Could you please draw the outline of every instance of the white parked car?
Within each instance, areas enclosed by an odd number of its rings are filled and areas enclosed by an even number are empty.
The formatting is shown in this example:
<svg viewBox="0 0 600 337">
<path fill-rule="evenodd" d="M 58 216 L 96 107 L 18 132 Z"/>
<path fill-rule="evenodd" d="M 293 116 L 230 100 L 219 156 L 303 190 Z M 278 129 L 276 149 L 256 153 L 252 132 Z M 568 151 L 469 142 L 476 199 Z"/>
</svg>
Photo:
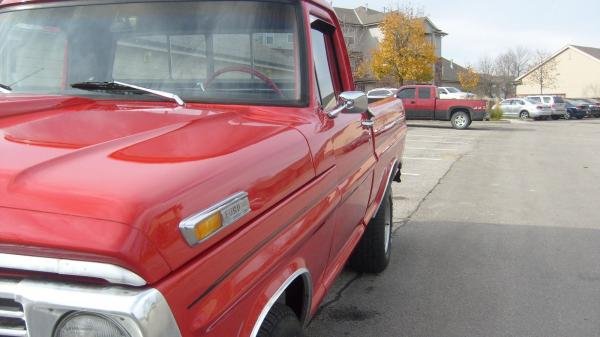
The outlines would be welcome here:
<svg viewBox="0 0 600 337">
<path fill-rule="evenodd" d="M 377 88 L 371 90 L 367 92 L 367 96 L 368 100 L 369 103 L 393 96 L 398 92 L 398 89 L 394 88 Z"/>
<path fill-rule="evenodd" d="M 527 98 L 539 104 L 550 105 L 552 112 L 551 118 L 554 120 L 557 120 L 564 116 L 567 110 L 566 107 L 566 103 L 563 98 L 559 96 L 543 95 L 534 95 L 530 96 L 527 96 Z"/>
<path fill-rule="evenodd" d="M 463 92 L 457 88 L 453 87 L 438 87 L 439 98 L 442 99 L 467 99 L 475 97 L 475 95 L 471 93 L 467 92 Z"/>
<path fill-rule="evenodd" d="M 546 119 L 553 114 L 550 105 L 545 104 L 541 104 L 527 98 L 512 98 L 510 99 L 505 99 L 499 103 L 505 117 L 517 117 L 521 119 L 533 118 L 534 119 Z M 498 106 L 494 105 L 493 110 Z"/>
</svg>

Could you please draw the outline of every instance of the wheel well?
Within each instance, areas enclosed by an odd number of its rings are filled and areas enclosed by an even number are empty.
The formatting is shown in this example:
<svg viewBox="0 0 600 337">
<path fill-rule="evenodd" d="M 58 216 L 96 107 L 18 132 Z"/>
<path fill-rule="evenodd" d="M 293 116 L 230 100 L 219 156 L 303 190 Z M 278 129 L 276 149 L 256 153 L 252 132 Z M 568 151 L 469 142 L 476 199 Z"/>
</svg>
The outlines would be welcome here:
<svg viewBox="0 0 600 337">
<path fill-rule="evenodd" d="M 291 282 L 284 292 L 280 297 L 277 302 L 282 303 L 291 308 L 301 322 L 306 322 L 308 318 L 310 307 L 311 289 L 307 273 L 299 276 Z"/>
<path fill-rule="evenodd" d="M 463 112 L 467 113 L 469 116 L 470 118 L 470 111 L 468 109 L 462 108 L 456 108 L 452 110 L 450 116 L 452 119 L 452 116 L 458 112 L 462 111 Z"/>
<path fill-rule="evenodd" d="M 526 110 L 522 110 L 521 112 L 520 110 L 520 114 L 524 112 L 528 114 L 530 113 Z"/>
</svg>

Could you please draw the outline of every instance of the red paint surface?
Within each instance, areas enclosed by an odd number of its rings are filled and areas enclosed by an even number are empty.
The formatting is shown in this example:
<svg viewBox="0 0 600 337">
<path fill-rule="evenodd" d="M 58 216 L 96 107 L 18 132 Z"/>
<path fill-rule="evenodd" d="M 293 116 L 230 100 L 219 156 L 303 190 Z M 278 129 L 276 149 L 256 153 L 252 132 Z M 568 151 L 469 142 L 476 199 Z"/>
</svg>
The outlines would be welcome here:
<svg viewBox="0 0 600 337">
<path fill-rule="evenodd" d="M 0 251 L 115 263 L 138 273 L 166 296 L 184 336 L 248 336 L 264 305 L 285 279 L 301 267 L 309 270 L 313 288 L 310 312 L 314 312 L 354 248 L 381 199 L 393 164 L 401 159 L 406 131 L 404 111 L 400 100 L 390 99 L 372 105 L 375 123 L 372 130 L 361 126 L 368 114 L 343 114 L 335 119 L 329 119 L 316 103 L 313 72 L 309 72 L 310 99 L 307 107 L 268 107 L 229 105 L 188 104 L 184 107 L 164 102 L 103 101 L 77 97 L 4 95 L 0 100 Z M 178 224 L 184 218 L 208 207 L 239 191 L 248 191 L 252 212 L 197 247 L 188 246 L 178 230 Z M 353 83 L 343 39 L 339 28 L 333 37 L 340 76 L 339 91 L 353 90 Z M 330 7 L 321 2 L 307 2 L 303 4 L 306 35 L 310 37 L 309 14 L 316 15 L 336 26 L 338 22 Z M 313 68 L 309 43 L 308 68 Z M 5 0 L 1 6 L 23 2 Z"/>
</svg>

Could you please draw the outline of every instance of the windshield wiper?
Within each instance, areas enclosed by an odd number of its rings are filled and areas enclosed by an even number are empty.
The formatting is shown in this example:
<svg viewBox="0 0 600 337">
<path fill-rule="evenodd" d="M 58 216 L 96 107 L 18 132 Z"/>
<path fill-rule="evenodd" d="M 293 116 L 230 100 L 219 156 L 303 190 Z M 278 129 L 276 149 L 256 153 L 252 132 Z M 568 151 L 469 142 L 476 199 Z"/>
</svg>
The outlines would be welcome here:
<svg viewBox="0 0 600 337">
<path fill-rule="evenodd" d="M 152 94 L 158 96 L 174 100 L 177 104 L 181 106 L 185 105 L 185 103 L 178 95 L 158 90 L 151 89 L 138 86 L 126 83 L 116 81 L 108 82 L 99 82 L 90 81 L 86 82 L 73 83 L 70 86 L 77 89 L 92 91 L 131 91 L 132 88 L 133 91 Z"/>
<path fill-rule="evenodd" d="M 5 93 L 12 92 L 12 88 L 8 85 L 2 84 L 0 82 L 0 93 Z"/>
</svg>

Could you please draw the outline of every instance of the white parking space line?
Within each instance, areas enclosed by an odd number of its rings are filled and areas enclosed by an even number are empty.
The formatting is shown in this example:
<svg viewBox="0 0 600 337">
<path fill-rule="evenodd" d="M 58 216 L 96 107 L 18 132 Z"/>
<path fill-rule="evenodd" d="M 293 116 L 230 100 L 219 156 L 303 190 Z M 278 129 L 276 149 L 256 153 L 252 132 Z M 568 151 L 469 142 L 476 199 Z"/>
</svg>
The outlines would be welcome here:
<svg viewBox="0 0 600 337">
<path fill-rule="evenodd" d="M 449 142 L 445 141 L 423 140 L 418 140 L 418 142 L 427 143 L 432 143 L 447 144 L 451 144 L 464 145 L 469 143 L 461 142 Z"/>
<path fill-rule="evenodd" d="M 416 150 L 435 151 L 459 151 L 459 149 L 441 148 L 429 148 L 411 147 L 407 147 L 404 149 L 409 150 Z"/>
<path fill-rule="evenodd" d="M 408 160 L 427 160 L 436 161 L 440 161 L 443 159 L 439 158 L 435 158 L 419 157 L 403 157 L 403 159 Z"/>
<path fill-rule="evenodd" d="M 408 135 L 408 138 L 442 138 L 447 139 L 454 138 L 462 140 L 474 140 L 477 138 L 471 137 L 452 136 L 436 135 L 424 135 L 414 134 L 412 135 Z"/>
</svg>

